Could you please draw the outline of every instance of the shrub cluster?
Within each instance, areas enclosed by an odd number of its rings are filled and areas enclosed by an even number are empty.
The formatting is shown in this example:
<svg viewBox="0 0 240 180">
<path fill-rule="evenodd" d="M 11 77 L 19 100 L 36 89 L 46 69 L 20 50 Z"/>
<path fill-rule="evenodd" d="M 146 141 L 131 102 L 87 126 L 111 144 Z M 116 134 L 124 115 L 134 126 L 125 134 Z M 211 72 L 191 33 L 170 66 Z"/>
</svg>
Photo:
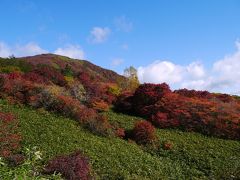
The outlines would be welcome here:
<svg viewBox="0 0 240 180">
<path fill-rule="evenodd" d="M 100 112 L 108 111 L 109 109 L 109 104 L 106 103 L 106 102 L 99 98 L 92 98 L 90 101 L 90 107 L 91 107 L 96 110 Z"/>
<path fill-rule="evenodd" d="M 47 174 L 53 174 L 54 172 L 61 173 L 62 176 L 67 179 L 72 180 L 86 180 L 91 179 L 91 170 L 89 162 L 89 159 L 83 155 L 80 151 L 78 151 L 68 155 L 63 155 L 56 157 L 48 162 L 48 163 L 45 168 L 45 171 L 43 171 Z"/>
<path fill-rule="evenodd" d="M 37 99 L 43 99 L 46 93 L 35 92 L 38 87 L 40 87 L 46 91 L 49 91 L 48 86 L 57 86 L 60 88 L 65 88 L 61 91 L 65 93 L 54 94 L 57 95 L 65 95 L 70 96 L 78 100 L 88 106 L 98 111 L 107 111 L 112 103 L 116 98 L 119 94 L 121 90 L 117 83 L 109 82 L 103 82 L 103 78 L 100 78 L 100 74 L 88 70 L 88 69 L 77 72 L 74 68 L 72 64 L 64 62 L 59 63 L 58 69 L 53 66 L 46 64 L 45 60 L 39 59 L 40 63 L 34 63 L 29 71 L 23 71 L 13 64 L 13 66 L 7 64 L 6 68 L 5 65 L 1 74 L 0 72 L 0 88 L 4 90 L 1 92 L 0 96 L 5 97 L 20 103 L 33 105 L 36 107 L 41 106 L 37 103 Z M 91 66 L 91 68 L 95 68 L 95 66 Z M 96 78 L 99 76 L 100 80 Z"/>
<path fill-rule="evenodd" d="M 157 127 L 162 128 L 178 128 L 189 131 L 194 131 L 209 135 L 232 139 L 240 139 L 240 101 L 228 95 L 218 95 L 209 93 L 205 91 L 195 91 L 181 90 L 172 92 L 166 84 L 161 84 L 157 85 L 153 84 L 144 84 L 139 86 L 139 87 L 134 94 L 127 94 L 120 96 L 116 103 L 116 109 L 119 111 L 129 113 L 133 112 L 135 114 L 146 118 Z"/>
<path fill-rule="evenodd" d="M 61 72 L 54 68 L 50 66 L 47 66 L 43 65 L 36 68 L 34 72 L 35 72 L 40 75 L 48 79 L 54 83 L 55 84 L 56 84 L 60 86 L 64 86 L 68 84 L 67 83 L 65 79 L 63 74 L 61 74 Z"/>
</svg>

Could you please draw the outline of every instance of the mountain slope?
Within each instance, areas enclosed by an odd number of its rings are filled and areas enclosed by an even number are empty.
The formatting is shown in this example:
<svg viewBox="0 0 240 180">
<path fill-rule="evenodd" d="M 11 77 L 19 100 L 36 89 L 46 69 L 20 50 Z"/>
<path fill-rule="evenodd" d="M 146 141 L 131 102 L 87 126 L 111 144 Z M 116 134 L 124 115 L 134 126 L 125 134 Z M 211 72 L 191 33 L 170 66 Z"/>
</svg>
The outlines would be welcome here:
<svg viewBox="0 0 240 180">
<path fill-rule="evenodd" d="M 216 179 L 221 179 L 231 177 L 236 179 L 240 177 L 240 158 L 239 154 L 240 142 L 228 140 L 206 137 L 197 133 L 191 133 L 174 130 L 158 130 L 157 133 L 160 143 L 169 140 L 174 144 L 173 150 L 165 150 L 161 148 L 157 151 L 147 149 L 132 142 L 128 142 L 117 138 L 112 138 L 100 137 L 89 132 L 80 127 L 76 122 L 69 119 L 46 112 L 38 111 L 25 107 L 19 107 L 7 104 L 1 100 L 0 105 L 2 110 L 14 113 L 20 119 L 20 128 L 23 138 L 22 146 L 29 147 L 37 146 L 44 155 L 44 162 L 57 155 L 70 153 L 75 150 L 79 149 L 89 156 L 92 167 L 98 178 L 103 179 L 176 179 L 207 179 L 211 178 Z M 131 116 L 109 112 L 108 117 L 111 122 L 119 123 L 123 127 L 127 129 L 133 127 L 135 121 L 138 121 L 138 117 Z"/>
<path fill-rule="evenodd" d="M 88 73 L 92 76 L 95 76 L 95 78 L 99 78 L 99 81 L 116 83 L 118 81 L 122 81 L 126 80 L 124 76 L 119 75 L 113 71 L 105 69 L 99 66 L 93 64 L 88 61 L 84 60 L 81 60 L 73 59 L 63 56 L 52 54 L 41 54 L 43 55 L 38 55 L 29 57 L 19 58 L 19 60 L 22 60 L 31 64 L 35 66 L 42 64 L 49 65 L 58 69 L 63 69 L 68 65 L 76 74 L 79 73 L 83 72 Z"/>
<path fill-rule="evenodd" d="M 7 159 L 23 153 L 25 148 L 37 146 L 44 154 L 44 159 L 36 166 L 40 168 L 20 166 L 16 168 L 9 166 L 0 166 L 0 174 L 4 174 L 3 179 L 13 179 L 16 174 L 15 170 L 22 175 L 26 172 L 30 179 L 40 178 L 32 174 L 43 176 L 42 171 L 48 160 L 62 154 L 69 154 L 74 151 L 79 150 L 89 157 L 95 177 L 102 179 L 208 179 L 240 178 L 239 135 L 240 102 L 238 97 L 221 94 L 215 94 L 204 91 L 184 90 L 172 91 L 167 84 L 142 84 L 134 91 L 128 87 L 129 80 L 112 71 L 107 70 L 83 60 L 76 60 L 61 56 L 50 54 L 46 54 L 29 57 L 0 59 L 0 155 Z M 149 134 L 152 138 L 143 144 L 135 139 L 147 138 Z M 140 123 L 145 125 L 137 131 L 135 127 Z M 59 172 L 70 171 L 63 164 L 57 164 L 65 167 Z M 235 139 L 235 140 L 218 139 L 217 137 Z M 117 113 L 112 110 L 121 111 L 125 114 Z M 0 158 L 0 164 L 7 163 Z M 71 164 L 70 169 L 79 163 Z M 32 169 L 38 172 L 31 174 Z M 135 114 L 135 116 L 130 116 L 126 114 Z"/>
</svg>

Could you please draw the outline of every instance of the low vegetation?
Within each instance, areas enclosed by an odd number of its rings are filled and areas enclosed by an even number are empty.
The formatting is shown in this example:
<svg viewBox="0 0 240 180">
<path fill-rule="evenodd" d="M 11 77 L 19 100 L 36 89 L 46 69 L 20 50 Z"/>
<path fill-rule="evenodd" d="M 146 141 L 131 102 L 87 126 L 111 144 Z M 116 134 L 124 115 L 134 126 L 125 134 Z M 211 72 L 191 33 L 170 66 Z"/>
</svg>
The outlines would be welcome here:
<svg viewBox="0 0 240 180">
<path fill-rule="evenodd" d="M 236 179 L 240 177 L 239 173 L 240 167 L 240 158 L 239 154 L 240 142 L 236 141 L 219 139 L 211 137 L 207 137 L 197 133 L 189 132 L 182 132 L 178 130 L 170 130 L 158 129 L 156 132 L 158 139 L 158 146 L 140 146 L 130 140 L 128 141 L 117 138 L 108 138 L 95 135 L 86 130 L 81 128 L 75 121 L 43 111 L 36 111 L 32 109 L 9 105 L 5 101 L 1 101 L 1 109 L 5 112 L 11 112 L 20 120 L 20 128 L 22 136 L 22 148 L 31 146 L 32 147 L 36 146 L 41 150 L 43 158 L 41 164 L 42 169 L 50 159 L 63 154 L 67 155 L 79 149 L 89 158 L 95 177 L 102 179 L 116 179 L 118 176 L 126 179 L 134 179 L 155 178 L 153 177 L 180 179 L 197 178 L 204 179 L 213 178 L 218 179 L 232 177 Z M 109 112 L 108 115 L 110 122 L 116 122 L 121 127 L 125 129 L 132 129 L 140 117 L 136 117 Z M 170 149 L 166 150 L 163 146 L 166 141 L 170 141 L 174 146 Z M 12 170 L 8 168 L 7 171 Z M 3 167 L 1 166 L 1 172 Z"/>
<path fill-rule="evenodd" d="M 65 57 L 48 54 L 23 58 L 0 59 L 0 179 L 78 179 L 240 179 L 240 173 L 240 125 L 240 102 L 239 97 L 222 94 L 215 94 L 205 91 L 183 90 L 171 91 L 167 84 L 145 84 L 139 85 L 135 69 L 131 67 L 125 71 L 127 77 L 123 77 L 111 71 L 103 69 L 86 61 L 76 61 Z"/>
</svg>

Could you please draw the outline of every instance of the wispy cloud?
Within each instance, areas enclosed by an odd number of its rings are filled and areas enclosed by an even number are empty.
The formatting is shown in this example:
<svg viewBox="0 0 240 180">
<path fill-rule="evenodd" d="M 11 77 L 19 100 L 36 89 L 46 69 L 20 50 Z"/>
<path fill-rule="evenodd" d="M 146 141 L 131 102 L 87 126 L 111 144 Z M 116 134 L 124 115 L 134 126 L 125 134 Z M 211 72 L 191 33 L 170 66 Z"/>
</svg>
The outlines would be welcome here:
<svg viewBox="0 0 240 180">
<path fill-rule="evenodd" d="M 129 19 L 124 16 L 119 16 L 121 17 L 117 17 L 114 21 L 114 23 L 118 31 L 119 30 L 125 32 L 130 32 L 133 28 L 133 24 Z"/>
<path fill-rule="evenodd" d="M 106 27 L 95 27 L 91 30 L 89 40 L 92 43 L 96 43 L 94 44 L 101 43 L 102 43 L 106 41 L 111 32 L 110 28 Z"/>
<path fill-rule="evenodd" d="M 0 57 L 6 57 L 10 56 L 12 52 L 11 51 L 10 47 L 5 43 L 4 42 L 0 42 Z"/>
</svg>

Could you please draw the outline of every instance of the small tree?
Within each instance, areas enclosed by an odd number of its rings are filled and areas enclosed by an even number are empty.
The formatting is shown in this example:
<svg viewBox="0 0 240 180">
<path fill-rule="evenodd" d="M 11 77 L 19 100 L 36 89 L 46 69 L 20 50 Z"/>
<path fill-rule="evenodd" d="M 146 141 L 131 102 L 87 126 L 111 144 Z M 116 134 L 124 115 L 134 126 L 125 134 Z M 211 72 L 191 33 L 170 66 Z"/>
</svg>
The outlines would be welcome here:
<svg viewBox="0 0 240 180">
<path fill-rule="evenodd" d="M 132 66 L 129 66 L 131 67 L 125 69 L 124 71 L 124 75 L 127 79 L 128 78 L 127 88 L 134 91 L 139 85 L 140 84 L 138 78 L 137 74 L 137 70 Z"/>
<path fill-rule="evenodd" d="M 13 54 L 9 56 L 8 59 L 16 59 L 14 55 L 15 54 Z"/>
</svg>

